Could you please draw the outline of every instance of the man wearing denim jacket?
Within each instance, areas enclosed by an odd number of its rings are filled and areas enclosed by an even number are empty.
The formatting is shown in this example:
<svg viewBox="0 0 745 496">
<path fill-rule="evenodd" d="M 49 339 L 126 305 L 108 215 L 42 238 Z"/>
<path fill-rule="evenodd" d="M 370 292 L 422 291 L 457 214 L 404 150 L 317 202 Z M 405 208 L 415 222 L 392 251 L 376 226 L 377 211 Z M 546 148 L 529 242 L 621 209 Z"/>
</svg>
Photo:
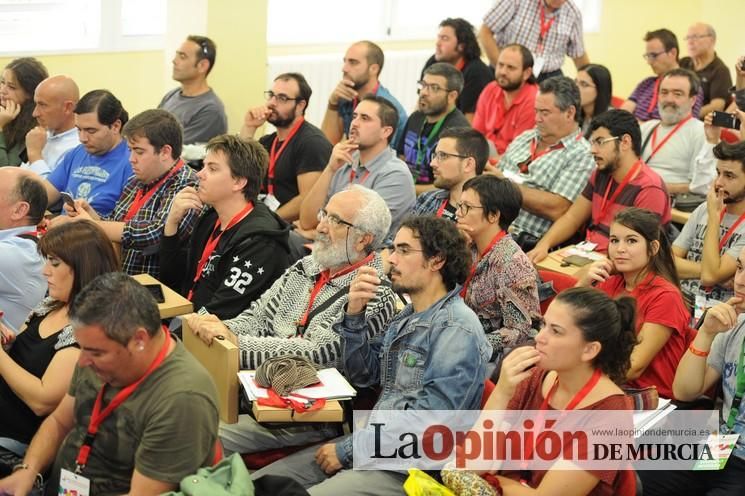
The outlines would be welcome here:
<svg viewBox="0 0 745 496">
<path fill-rule="evenodd" d="M 382 392 L 373 410 L 466 410 L 479 408 L 486 372 L 486 364 L 492 352 L 477 316 L 465 304 L 458 293 L 469 272 L 469 258 L 465 242 L 451 221 L 430 216 L 406 218 L 397 233 L 389 260 L 394 291 L 408 293 L 411 302 L 391 323 L 381 343 L 365 339 L 367 326 L 364 317 L 365 305 L 374 297 L 380 281 L 375 272 L 361 269 L 351 285 L 345 316 L 334 328 L 341 334 L 345 374 L 357 387 L 380 386 Z M 401 494 L 406 474 L 392 471 L 351 471 L 353 442 L 368 442 L 373 430 L 368 428 L 333 440 L 329 443 L 308 448 L 254 473 L 254 478 L 270 473 L 292 477 L 316 495 L 361 494 Z"/>
</svg>

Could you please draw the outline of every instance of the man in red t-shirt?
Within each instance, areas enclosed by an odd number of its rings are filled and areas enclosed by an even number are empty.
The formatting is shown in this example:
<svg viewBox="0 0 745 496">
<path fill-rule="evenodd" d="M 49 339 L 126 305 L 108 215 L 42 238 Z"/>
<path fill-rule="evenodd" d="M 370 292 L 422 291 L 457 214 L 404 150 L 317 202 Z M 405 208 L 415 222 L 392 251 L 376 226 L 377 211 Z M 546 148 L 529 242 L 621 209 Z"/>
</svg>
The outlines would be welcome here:
<svg viewBox="0 0 745 496">
<path fill-rule="evenodd" d="M 512 140 L 521 133 L 535 126 L 534 102 L 538 89 L 533 73 L 533 57 L 528 49 L 518 44 L 513 44 L 501 49 L 495 73 L 496 79 L 485 87 L 478 100 L 472 126 L 483 134 L 494 145 L 497 154 L 502 155 Z"/>
<path fill-rule="evenodd" d="M 607 248 L 610 225 L 617 212 L 629 206 L 634 206 L 647 209 L 659 215 L 663 224 L 669 223 L 671 219 L 669 196 L 662 178 L 640 159 L 641 143 L 641 132 L 637 121 L 630 112 L 613 109 L 594 118 L 590 126 L 591 134 L 590 140 L 591 150 L 597 166 L 583 192 L 565 214 L 557 220 L 528 255 L 535 264 L 545 259 L 550 249 L 568 239 L 587 223 L 586 240 L 597 244 L 597 251 L 605 252 Z"/>
</svg>

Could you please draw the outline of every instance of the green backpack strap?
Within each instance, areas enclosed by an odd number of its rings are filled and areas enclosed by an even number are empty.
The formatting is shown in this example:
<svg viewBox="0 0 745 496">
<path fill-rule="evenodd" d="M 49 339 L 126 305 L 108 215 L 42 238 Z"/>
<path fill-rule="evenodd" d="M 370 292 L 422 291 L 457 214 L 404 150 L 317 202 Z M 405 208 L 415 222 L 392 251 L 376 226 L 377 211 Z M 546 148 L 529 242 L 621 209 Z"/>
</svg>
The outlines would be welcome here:
<svg viewBox="0 0 745 496">
<path fill-rule="evenodd" d="M 180 483 L 180 491 L 165 493 L 165 496 L 254 496 L 254 487 L 250 475 L 239 454 L 236 453 L 224 459 L 214 466 L 198 469 L 197 473 L 183 478 Z"/>
</svg>

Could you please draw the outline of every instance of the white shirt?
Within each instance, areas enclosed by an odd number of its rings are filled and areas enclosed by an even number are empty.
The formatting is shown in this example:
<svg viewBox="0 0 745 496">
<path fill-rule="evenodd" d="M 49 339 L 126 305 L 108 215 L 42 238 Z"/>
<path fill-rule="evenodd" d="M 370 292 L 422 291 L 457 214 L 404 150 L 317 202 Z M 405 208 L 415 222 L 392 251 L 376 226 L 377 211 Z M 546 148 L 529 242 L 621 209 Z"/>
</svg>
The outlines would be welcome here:
<svg viewBox="0 0 745 496">
<path fill-rule="evenodd" d="M 30 164 L 26 163 L 21 164 L 22 168 L 31 170 L 45 178 L 52 170 L 54 170 L 61 159 L 69 150 L 80 144 L 77 128 L 74 127 L 69 130 L 58 134 L 54 134 L 47 129 L 47 141 L 42 151 L 42 158 Z"/>
</svg>

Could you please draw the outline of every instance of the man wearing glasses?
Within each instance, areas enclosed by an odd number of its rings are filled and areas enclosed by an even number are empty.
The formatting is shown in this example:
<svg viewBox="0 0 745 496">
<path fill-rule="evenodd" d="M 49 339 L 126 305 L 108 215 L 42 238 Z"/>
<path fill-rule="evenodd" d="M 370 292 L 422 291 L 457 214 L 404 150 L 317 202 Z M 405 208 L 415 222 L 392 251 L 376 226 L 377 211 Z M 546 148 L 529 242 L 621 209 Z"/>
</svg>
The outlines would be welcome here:
<svg viewBox="0 0 745 496">
<path fill-rule="evenodd" d="M 586 240 L 597 244 L 596 251 L 607 252 L 610 225 L 617 212 L 629 206 L 645 208 L 659 215 L 663 226 L 671 221 L 670 201 L 665 185 L 660 176 L 641 160 L 641 133 L 638 122 L 631 114 L 623 110 L 613 109 L 594 118 L 590 125 L 590 150 L 597 166 L 583 191 L 566 213 L 556 220 L 548 231 L 527 255 L 535 264 L 545 259 L 551 249 L 575 235 L 584 225 L 588 225 L 585 235 Z"/>
<path fill-rule="evenodd" d="M 460 110 L 456 108 L 456 101 L 463 87 L 463 75 L 453 65 L 446 63 L 435 63 L 424 70 L 423 79 L 418 82 L 418 109 L 408 119 L 402 140 L 398 142 L 397 151 L 400 158 L 406 162 L 414 180 L 417 194 L 433 189 L 434 178 L 429 164 L 441 133 L 448 128 L 471 125 Z"/>
<path fill-rule="evenodd" d="M 179 82 L 181 86 L 168 92 L 157 107 L 173 113 L 181 123 L 184 129 L 184 144 L 206 143 L 213 137 L 227 132 L 227 119 L 223 103 L 207 83 L 207 77 L 214 66 L 216 55 L 216 46 L 213 41 L 206 37 L 191 34 L 180 46 L 173 59 L 172 79 Z"/>
<path fill-rule="evenodd" d="M 729 69 L 717 55 L 715 51 L 716 33 L 711 25 L 700 23 L 696 23 L 689 28 L 685 38 L 687 45 L 689 56 L 680 60 L 680 66 L 695 72 L 701 80 L 703 91 L 703 104 L 699 114 L 702 118 L 712 111 L 723 111 L 729 98 L 729 90 L 732 85 L 731 75 Z"/>
<path fill-rule="evenodd" d="M 276 77 L 270 90 L 265 92 L 266 105 L 247 110 L 240 135 L 244 140 L 253 139 L 257 129 L 269 121 L 277 130 L 258 139 L 269 154 L 269 164 L 267 173 L 262 186 L 262 196 L 264 203 L 286 220 L 291 222 L 299 217 L 300 206 L 304 197 L 319 177 L 330 157 L 332 146 L 321 130 L 303 118 L 307 108 L 312 91 L 303 75 L 296 73 L 285 73 Z"/>
<path fill-rule="evenodd" d="M 292 265 L 256 302 L 233 319 L 220 321 L 215 315 L 194 315 L 188 320 L 192 331 L 209 344 L 217 335 L 232 340 L 240 347 L 239 361 L 242 369 L 254 369 L 269 357 L 289 355 L 305 357 L 320 367 L 341 366 L 340 336 L 331 327 L 343 315 L 352 281 L 363 269 L 383 280 L 383 262 L 376 249 L 387 235 L 391 217 L 384 200 L 372 190 L 356 185 L 333 196 L 325 207 L 318 212 L 319 223 L 312 253 Z M 320 441 L 338 435 L 337 428 L 316 425 L 285 427 L 261 426 L 250 415 L 240 415 L 238 423 L 221 425 L 220 436 L 226 452 L 247 453 Z M 388 283 L 377 287 L 363 314 L 368 327 L 366 339 L 380 337 L 394 314 L 394 295 Z"/>
<path fill-rule="evenodd" d="M 642 55 L 652 69 L 655 75 L 646 78 L 641 81 L 620 108 L 633 113 L 636 118 L 642 122 L 654 119 L 660 119 L 657 102 L 660 83 L 664 74 L 673 69 L 678 68 L 679 47 L 676 35 L 668 29 L 661 29 L 647 32 L 644 38 L 646 45 L 646 52 Z M 697 95 L 693 110 L 694 117 L 698 117 L 703 101 L 703 93 Z"/>
<path fill-rule="evenodd" d="M 527 48 L 518 44 L 512 44 L 505 47 L 500 51 L 495 71 L 496 80 L 488 84 L 479 98 L 472 126 L 481 132 L 493 145 L 498 156 L 502 155 L 514 138 L 535 125 L 535 115 L 533 108 L 538 88 L 533 72 L 534 57 Z"/>
<path fill-rule="evenodd" d="M 456 206 L 460 200 L 463 184 L 471 178 L 481 174 L 485 167 L 489 154 L 489 147 L 485 137 L 478 131 L 470 127 L 455 127 L 447 129 L 441 133 L 436 149 L 432 154 L 430 166 L 433 172 L 435 189 L 424 193 L 418 196 L 413 213 L 417 215 L 434 215 L 456 222 Z"/>
</svg>

